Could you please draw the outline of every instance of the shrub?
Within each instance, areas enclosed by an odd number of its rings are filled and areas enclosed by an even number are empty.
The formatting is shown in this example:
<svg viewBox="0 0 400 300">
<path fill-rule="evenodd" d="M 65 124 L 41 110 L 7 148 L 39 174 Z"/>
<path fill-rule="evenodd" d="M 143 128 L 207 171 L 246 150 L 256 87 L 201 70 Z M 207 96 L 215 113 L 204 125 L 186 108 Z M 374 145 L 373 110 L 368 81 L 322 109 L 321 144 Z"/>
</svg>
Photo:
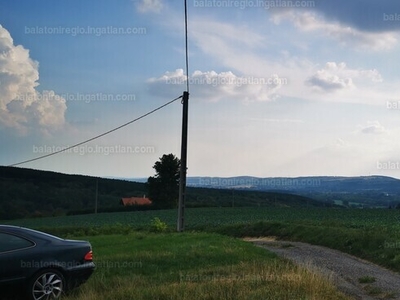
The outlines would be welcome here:
<svg viewBox="0 0 400 300">
<path fill-rule="evenodd" d="M 166 223 L 162 221 L 157 217 L 155 217 L 154 219 L 153 217 L 151 224 L 150 231 L 155 232 L 164 232 L 168 229 L 168 225 Z"/>
</svg>

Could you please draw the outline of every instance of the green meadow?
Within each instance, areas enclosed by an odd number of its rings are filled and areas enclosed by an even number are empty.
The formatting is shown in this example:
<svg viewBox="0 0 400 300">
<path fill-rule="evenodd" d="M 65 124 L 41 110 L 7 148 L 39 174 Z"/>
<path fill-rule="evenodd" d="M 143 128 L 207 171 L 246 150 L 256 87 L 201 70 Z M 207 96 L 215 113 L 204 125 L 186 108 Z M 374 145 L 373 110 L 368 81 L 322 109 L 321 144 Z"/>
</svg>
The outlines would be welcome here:
<svg viewBox="0 0 400 300">
<path fill-rule="evenodd" d="M 105 300 L 132 299 L 219 299 L 349 299 L 335 289 L 329 280 L 284 260 L 269 252 L 241 240 L 213 233 L 192 232 L 188 233 L 154 233 L 131 232 L 124 234 L 85 236 L 79 238 L 90 240 L 93 246 L 97 269 L 87 283 L 71 293 L 66 299 L 75 300 L 101 299 Z"/>
<path fill-rule="evenodd" d="M 253 223 L 258 222 L 275 222 L 319 226 L 340 227 L 358 229 L 389 228 L 400 230 L 400 210 L 390 209 L 353 209 L 302 207 L 297 208 L 265 207 L 240 207 L 234 208 L 222 207 L 220 208 L 186 208 L 185 213 L 185 228 L 192 230 L 202 228 L 213 228 L 222 226 Z M 64 228 L 73 228 L 92 229 L 115 225 L 128 226 L 135 229 L 146 229 L 153 218 L 158 217 L 172 229 L 176 228 L 177 218 L 177 210 L 150 210 L 148 211 L 141 211 L 106 213 L 39 218 L 4 221 L 3 223 L 39 228 L 57 229 Z"/>
<path fill-rule="evenodd" d="M 400 211 L 391 209 L 289 208 L 189 208 L 185 214 L 185 233 L 176 233 L 177 211 L 171 210 L 126 212 L 14 220 L 7 223 L 35 228 L 64 237 L 90 240 L 93 246 L 97 270 L 87 283 L 69 295 L 67 299 L 290 299 L 347 299 L 337 291 L 329 280 L 280 258 L 243 240 L 243 237 L 273 236 L 283 240 L 308 242 L 334 248 L 374 262 L 398 272 L 400 271 Z"/>
</svg>

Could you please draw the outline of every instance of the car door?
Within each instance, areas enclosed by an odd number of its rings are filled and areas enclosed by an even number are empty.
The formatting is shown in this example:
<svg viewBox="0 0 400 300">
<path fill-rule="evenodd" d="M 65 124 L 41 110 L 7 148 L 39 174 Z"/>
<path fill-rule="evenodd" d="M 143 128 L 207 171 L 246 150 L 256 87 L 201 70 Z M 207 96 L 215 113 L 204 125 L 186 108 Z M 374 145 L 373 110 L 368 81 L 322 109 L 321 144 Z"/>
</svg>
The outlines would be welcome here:
<svg viewBox="0 0 400 300">
<path fill-rule="evenodd" d="M 35 243 L 25 238 L 8 233 L 0 231 L 0 283 L 10 283 L 17 282 L 24 279 L 27 268 L 31 267 L 32 262 L 29 258 L 30 249 L 34 247 Z"/>
</svg>

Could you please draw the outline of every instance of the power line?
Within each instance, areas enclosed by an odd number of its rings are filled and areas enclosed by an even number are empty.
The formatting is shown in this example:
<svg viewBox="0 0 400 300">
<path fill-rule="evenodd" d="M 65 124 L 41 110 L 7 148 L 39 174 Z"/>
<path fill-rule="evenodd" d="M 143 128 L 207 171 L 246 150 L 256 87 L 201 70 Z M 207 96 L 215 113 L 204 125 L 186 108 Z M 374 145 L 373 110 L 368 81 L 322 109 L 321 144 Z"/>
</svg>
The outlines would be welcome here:
<svg viewBox="0 0 400 300">
<path fill-rule="evenodd" d="M 7 166 L 12 167 L 17 166 L 19 165 L 38 160 L 51 156 L 55 155 L 60 153 L 74 148 L 87 143 L 116 131 L 139 120 L 144 118 L 149 115 L 165 107 L 179 99 L 183 97 L 184 96 L 180 96 L 168 102 L 137 118 L 106 132 L 96 136 L 84 141 L 68 147 L 55 152 L 54 152 L 34 158 L 10 165 Z"/>
</svg>

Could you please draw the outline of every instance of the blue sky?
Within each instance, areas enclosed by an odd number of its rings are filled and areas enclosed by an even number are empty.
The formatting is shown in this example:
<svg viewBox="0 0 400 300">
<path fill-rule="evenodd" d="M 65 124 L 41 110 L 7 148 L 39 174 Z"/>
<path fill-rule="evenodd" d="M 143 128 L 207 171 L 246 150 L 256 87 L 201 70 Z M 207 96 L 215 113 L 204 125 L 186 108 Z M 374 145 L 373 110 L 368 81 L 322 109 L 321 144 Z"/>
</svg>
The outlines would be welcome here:
<svg viewBox="0 0 400 300">
<path fill-rule="evenodd" d="M 337 1 L 319 0 L 311 1 L 223 0 L 196 1 L 188 1 L 190 110 L 189 119 L 188 176 L 226 176 L 247 175 L 267 177 L 284 176 L 339 175 L 346 176 L 379 174 L 400 178 L 400 74 L 398 53 L 400 49 L 400 3 L 394 0 L 378 1 Z M 55 1 L 45 0 L 37 1 L 18 0 L 0 2 L 0 165 L 9 165 L 58 150 L 95 136 L 131 120 L 181 95 L 185 88 L 184 26 L 183 1 L 149 0 L 93 1 L 61 0 Z M 98 176 L 145 177 L 153 174 L 152 165 L 164 154 L 180 155 L 181 103 L 177 101 L 158 112 L 124 128 L 72 151 L 25 164 L 20 167 Z"/>
</svg>

